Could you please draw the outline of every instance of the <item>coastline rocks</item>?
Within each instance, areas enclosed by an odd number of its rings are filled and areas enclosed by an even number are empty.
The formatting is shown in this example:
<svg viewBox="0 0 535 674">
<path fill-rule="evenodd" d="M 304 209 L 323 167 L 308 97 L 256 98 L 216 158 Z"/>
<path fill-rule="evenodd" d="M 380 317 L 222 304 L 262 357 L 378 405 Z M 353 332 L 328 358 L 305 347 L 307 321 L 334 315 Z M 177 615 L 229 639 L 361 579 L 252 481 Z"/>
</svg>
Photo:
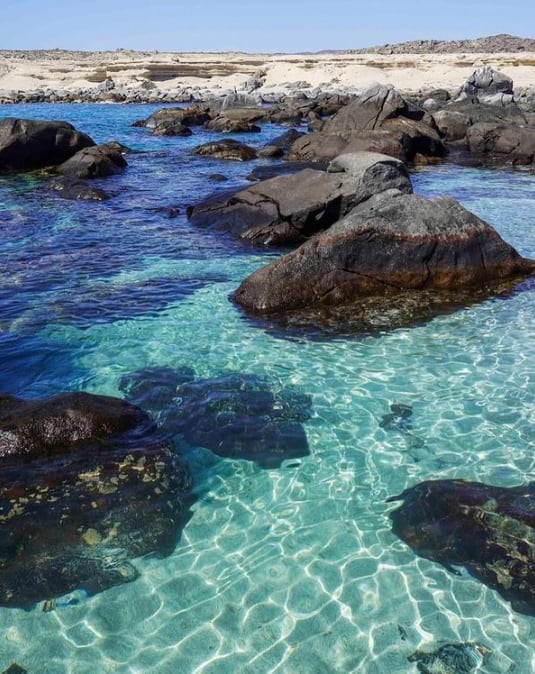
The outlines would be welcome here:
<svg viewBox="0 0 535 674">
<path fill-rule="evenodd" d="M 370 88 L 338 111 L 335 115 L 326 121 L 323 130 L 326 134 L 334 134 L 343 136 L 348 133 L 355 132 L 370 131 L 380 127 L 387 119 L 405 115 L 409 110 L 409 104 L 397 90 L 390 85 L 377 85 Z M 423 110 L 418 118 L 423 117 Z"/>
<path fill-rule="evenodd" d="M 249 161 L 256 158 L 257 154 L 255 149 L 247 145 L 233 139 L 225 139 L 225 140 L 209 142 L 196 147 L 193 151 L 194 154 L 201 156 L 208 156 L 217 159 L 236 161 Z"/>
<path fill-rule="evenodd" d="M 438 480 L 423 482 L 388 500 L 404 502 L 390 514 L 393 533 L 406 543 L 419 555 L 441 564 L 450 570 L 455 566 L 463 566 L 471 575 L 498 592 L 505 599 L 511 602 L 513 609 L 529 615 L 535 615 L 535 534 L 534 521 L 535 485 L 531 483 L 523 486 L 509 488 L 489 486 L 481 483 L 456 480 Z"/>
<path fill-rule="evenodd" d="M 67 160 L 80 150 L 94 146 L 94 141 L 87 135 L 76 130 L 74 126 L 66 122 L 31 120 L 15 118 L 0 119 L 0 171 L 7 170 L 31 170 L 59 164 Z"/>
<path fill-rule="evenodd" d="M 379 307 L 402 303 L 405 294 L 416 293 L 416 307 L 420 293 L 438 292 L 445 301 L 455 301 L 446 294 L 467 291 L 475 295 L 490 292 L 490 287 L 535 273 L 535 262 L 521 257 L 513 248 L 503 241 L 494 229 L 450 198 L 425 199 L 419 196 L 392 190 L 374 197 L 353 209 L 347 216 L 297 249 L 255 272 L 241 283 L 234 295 L 234 300 L 247 310 L 259 314 L 280 314 L 300 310 L 320 310 L 324 307 L 341 306 L 348 312 L 359 313 L 359 303 L 371 299 Z"/>
<path fill-rule="evenodd" d="M 82 179 L 89 179 L 109 176 L 121 173 L 128 165 L 121 152 L 114 143 L 110 143 L 82 149 L 56 168 L 57 172 L 67 176 Z"/>
<path fill-rule="evenodd" d="M 394 158 L 372 153 L 363 153 L 357 156 L 348 155 L 331 165 L 331 173 L 307 169 L 288 175 L 281 175 L 255 184 L 243 190 L 217 195 L 187 209 L 187 216 L 193 224 L 231 232 L 240 237 L 258 244 L 271 245 L 285 245 L 298 243 L 315 233 L 328 227 L 345 215 L 357 204 L 380 192 L 396 187 L 410 193 L 412 188 L 406 167 Z"/>
<path fill-rule="evenodd" d="M 142 411 L 121 400 L 87 394 L 66 393 L 44 401 L 24 401 L 6 396 L 2 397 L 2 444 L 0 494 L 0 606 L 29 608 L 38 601 L 49 600 L 76 590 L 92 594 L 135 579 L 140 574 L 129 560 L 146 554 L 169 555 L 174 548 L 180 531 L 186 519 L 191 482 L 187 468 L 154 433 L 154 426 Z"/>
</svg>

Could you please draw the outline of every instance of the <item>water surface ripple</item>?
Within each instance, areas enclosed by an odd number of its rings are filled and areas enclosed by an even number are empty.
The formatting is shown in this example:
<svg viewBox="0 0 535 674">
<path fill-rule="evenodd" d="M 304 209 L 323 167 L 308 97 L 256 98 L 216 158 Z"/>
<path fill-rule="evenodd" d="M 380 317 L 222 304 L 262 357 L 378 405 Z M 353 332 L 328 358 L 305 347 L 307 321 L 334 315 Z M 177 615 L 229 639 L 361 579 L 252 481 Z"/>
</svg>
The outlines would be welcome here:
<svg viewBox="0 0 535 674">
<path fill-rule="evenodd" d="M 120 378 L 143 367 L 192 368 L 200 380 L 234 372 L 269 378 L 276 390 L 290 387 L 311 397 L 311 415 L 304 423 L 310 454 L 268 470 L 246 461 L 225 459 L 200 446 L 189 448 L 198 498 L 175 553 L 165 559 L 136 559 L 140 579 L 52 612 L 0 609 L 0 671 L 15 661 L 32 673 L 216 674 L 242 672 L 248 674 L 390 674 L 416 671 L 406 658 L 418 648 L 433 650 L 440 642 L 479 641 L 494 650 L 481 672 L 527 674 L 535 670 L 535 619 L 515 613 L 500 596 L 464 572 L 457 576 L 416 555 L 390 532 L 387 498 L 425 479 L 464 478 L 507 487 L 535 480 L 535 292 L 528 282 L 507 298 L 495 298 L 412 328 L 371 336 L 327 340 L 287 339 L 266 332 L 244 319 L 227 298 L 245 276 L 278 254 L 252 250 L 226 236 L 192 228 L 185 219 L 184 206 L 221 187 L 207 179 L 214 171 L 229 176 L 223 188 L 243 185 L 254 164 L 228 164 L 190 155 L 190 148 L 214 136 L 198 131 L 190 139 L 154 137 L 130 123 L 148 116 L 155 106 L 81 105 L 4 106 L 0 115 L 66 119 L 101 142 L 115 139 L 143 152 L 128 156 L 128 171 L 101 184 L 116 195 L 107 202 L 81 203 L 62 200 L 36 176 L 0 176 L 0 363 L 3 392 L 26 397 L 48 396 L 67 389 L 121 396 Z M 525 256 L 535 257 L 535 176 L 526 172 L 462 168 L 445 164 L 414 173 L 415 190 L 424 195 L 449 194 L 490 223 Z M 383 420 L 393 402 L 413 407 L 410 427 L 390 428 Z M 245 141 L 259 146 L 283 130 L 271 125 Z M 179 216 L 170 219 L 161 207 L 178 206 Z"/>
</svg>

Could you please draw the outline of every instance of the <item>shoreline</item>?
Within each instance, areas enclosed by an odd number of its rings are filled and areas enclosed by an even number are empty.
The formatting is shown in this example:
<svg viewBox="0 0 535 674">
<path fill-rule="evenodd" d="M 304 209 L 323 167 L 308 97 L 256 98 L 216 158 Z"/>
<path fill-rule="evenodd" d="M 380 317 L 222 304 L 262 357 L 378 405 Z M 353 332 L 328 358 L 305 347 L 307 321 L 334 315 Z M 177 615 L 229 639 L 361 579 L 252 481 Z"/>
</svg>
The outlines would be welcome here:
<svg viewBox="0 0 535 674">
<path fill-rule="evenodd" d="M 64 50 L 4 51 L 0 52 L 0 103 L 77 102 L 171 103 L 204 101 L 234 93 L 252 95 L 260 103 L 279 102 L 283 97 L 304 94 L 310 98 L 332 94 L 357 95 L 375 83 L 391 84 L 405 94 L 419 96 L 434 89 L 445 89 L 454 95 L 477 68 L 488 65 L 512 78 L 516 92 L 535 89 L 535 52 L 479 53 L 368 53 L 326 52 L 295 54 L 253 54 L 237 52 L 153 52 L 126 50 L 110 52 L 75 52 Z"/>
</svg>

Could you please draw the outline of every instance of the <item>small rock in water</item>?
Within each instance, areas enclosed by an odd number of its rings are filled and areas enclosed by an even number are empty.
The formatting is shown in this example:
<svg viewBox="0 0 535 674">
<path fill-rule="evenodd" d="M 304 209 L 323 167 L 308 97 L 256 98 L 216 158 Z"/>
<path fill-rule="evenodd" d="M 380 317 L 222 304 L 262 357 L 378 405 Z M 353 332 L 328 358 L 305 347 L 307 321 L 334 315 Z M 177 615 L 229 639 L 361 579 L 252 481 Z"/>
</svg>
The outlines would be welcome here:
<svg viewBox="0 0 535 674">
<path fill-rule="evenodd" d="M 28 674 L 26 669 L 25 669 L 16 663 L 12 663 L 7 669 L 2 672 L 2 674 Z"/>
<path fill-rule="evenodd" d="M 477 671 L 483 662 L 486 656 L 492 652 L 490 649 L 478 643 L 470 642 L 465 643 L 447 644 L 432 652 L 427 652 L 417 651 L 408 657 L 409 662 L 417 662 L 417 670 L 423 674 L 471 674 Z"/>
<path fill-rule="evenodd" d="M 405 432 L 411 430 L 412 426 L 411 420 L 413 411 L 412 406 L 401 403 L 392 403 L 390 406 L 391 413 L 383 415 L 380 423 L 380 427 L 386 430 L 396 430 L 401 432 Z"/>
</svg>

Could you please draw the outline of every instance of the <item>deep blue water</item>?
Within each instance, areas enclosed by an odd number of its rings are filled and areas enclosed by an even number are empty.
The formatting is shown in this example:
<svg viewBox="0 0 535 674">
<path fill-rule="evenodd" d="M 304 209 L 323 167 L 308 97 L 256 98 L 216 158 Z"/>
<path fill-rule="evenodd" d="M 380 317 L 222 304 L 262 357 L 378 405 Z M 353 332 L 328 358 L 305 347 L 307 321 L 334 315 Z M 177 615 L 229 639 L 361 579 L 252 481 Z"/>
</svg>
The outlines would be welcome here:
<svg viewBox="0 0 535 674">
<path fill-rule="evenodd" d="M 378 335 L 318 340 L 270 333 L 244 317 L 227 298 L 243 278 L 279 253 L 254 250 L 225 235 L 191 227 L 184 216 L 185 206 L 216 190 L 247 184 L 246 175 L 261 162 L 229 163 L 193 156 L 190 148 L 215 136 L 199 130 L 190 138 L 155 137 L 130 123 L 148 116 L 155 106 L 50 105 L 4 106 L 0 115 L 68 120 L 99 142 L 115 139 L 141 152 L 129 155 L 126 173 L 103 180 L 101 186 L 116 195 L 106 203 L 66 202 L 35 176 L 0 176 L 0 370 L 3 392 L 24 397 L 48 396 L 68 389 L 123 396 L 120 379 L 143 367 L 191 368 L 199 380 L 232 373 L 267 379 L 282 405 L 289 392 L 311 403 L 302 421 L 310 454 L 266 470 L 248 461 L 217 457 L 204 445 L 190 447 L 198 499 L 174 554 L 164 559 L 137 559 L 141 579 L 52 612 L 0 609 L 0 671 L 15 660 L 30 672 L 57 674 L 101 672 L 210 674 L 224 672 L 315 674 L 413 672 L 407 658 L 416 648 L 433 648 L 438 642 L 478 640 L 494 650 L 481 671 L 527 673 L 535 668 L 534 619 L 515 613 L 502 598 L 465 573 L 458 577 L 416 555 L 390 533 L 387 498 L 427 478 L 465 478 L 508 487 L 535 479 L 535 295 L 529 282 L 507 298 L 494 298 L 416 327 Z M 424 195 L 450 194 L 492 225 L 525 256 L 535 257 L 535 176 L 527 172 L 464 168 L 446 164 L 413 173 L 414 190 Z M 394 401 L 413 406 L 410 432 L 388 431 L 380 423 Z M 245 142 L 259 146 L 285 129 L 270 125 L 259 134 L 246 135 Z M 225 183 L 213 183 L 208 175 L 218 172 L 229 177 Z M 177 206 L 181 214 L 170 219 L 164 210 Z"/>
</svg>

